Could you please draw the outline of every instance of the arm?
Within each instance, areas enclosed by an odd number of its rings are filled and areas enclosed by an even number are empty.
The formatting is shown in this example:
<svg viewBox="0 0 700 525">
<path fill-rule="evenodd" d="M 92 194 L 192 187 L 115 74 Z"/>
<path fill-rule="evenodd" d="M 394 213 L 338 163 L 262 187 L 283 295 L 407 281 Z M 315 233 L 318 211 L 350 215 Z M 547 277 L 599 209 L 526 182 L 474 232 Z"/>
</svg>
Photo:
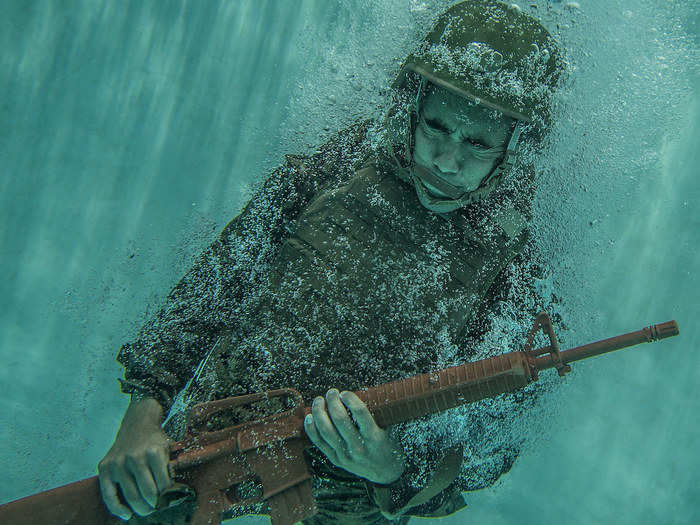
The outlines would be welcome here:
<svg viewBox="0 0 700 525">
<path fill-rule="evenodd" d="M 132 393 L 132 400 L 113 445 L 98 466 L 102 497 L 112 514 L 128 517 L 134 512 L 144 516 L 152 512 L 159 494 L 172 483 L 167 473 L 168 439 L 161 426 L 177 394 L 190 379 L 197 363 L 210 350 L 223 331 L 235 325 L 238 316 L 250 315 L 245 308 L 254 300 L 257 286 L 267 278 L 266 265 L 276 254 L 280 245 L 293 229 L 295 219 L 322 186 L 349 176 L 363 159 L 361 154 L 368 121 L 339 133 L 310 158 L 288 156 L 285 164 L 274 171 L 239 215 L 226 226 L 218 238 L 198 258 L 195 264 L 172 290 L 158 314 L 142 328 L 136 341 L 121 346 L 117 359 L 125 368 L 125 378 L 120 380 L 123 393 Z M 118 484 L 128 507 L 119 502 L 116 485 Z"/>
<path fill-rule="evenodd" d="M 285 164 L 274 171 L 239 215 L 226 226 L 218 238 L 198 258 L 195 264 L 172 290 L 161 309 L 140 331 L 136 340 L 121 347 L 117 359 L 125 368 L 125 378 L 120 380 L 122 392 L 155 399 L 167 414 L 177 393 L 187 382 L 196 366 L 224 329 L 234 327 L 238 317 L 245 315 L 246 307 L 254 297 L 256 288 L 266 277 L 266 266 L 276 254 L 280 245 L 293 229 L 296 217 L 324 185 L 348 178 L 365 158 L 365 134 L 370 121 L 364 121 L 334 136 L 311 157 L 288 156 Z"/>
<path fill-rule="evenodd" d="M 469 464 L 462 465 L 462 449 L 459 445 L 442 452 L 429 446 L 427 464 L 419 465 L 418 458 L 408 455 L 409 463 L 404 474 L 392 484 L 385 485 L 367 482 L 368 494 L 388 519 L 395 519 L 401 515 L 424 517 L 436 517 L 447 516 L 463 508 L 465 504 L 462 494 L 463 485 L 460 474 L 465 467 L 467 471 L 472 468 Z M 474 358 L 469 349 L 481 341 L 491 328 L 490 319 L 499 313 L 501 302 L 508 301 L 529 320 L 545 307 L 544 300 L 536 290 L 534 279 L 542 277 L 542 270 L 536 265 L 529 264 L 530 256 L 524 250 L 497 277 L 485 295 L 464 339 L 462 360 L 466 362 Z M 498 462 L 490 484 L 510 469 L 517 454 L 515 447 Z M 553 303 L 558 300 L 553 295 Z"/>
<path fill-rule="evenodd" d="M 294 166 L 283 166 L 275 171 L 240 214 L 226 226 L 216 241 L 199 256 L 195 264 L 172 290 L 160 311 L 142 328 L 136 341 L 122 346 L 116 359 L 125 367 L 125 378 L 120 380 L 122 393 L 132 393 L 132 400 L 113 445 L 98 466 L 100 486 L 103 499 L 109 511 L 126 519 L 134 512 L 142 517 L 154 511 L 160 492 L 172 485 L 167 469 L 168 457 L 168 438 L 161 426 L 178 393 L 190 379 L 198 361 L 212 348 L 222 331 L 235 324 L 235 320 L 254 296 L 257 285 L 265 276 L 265 267 L 289 231 L 297 210 L 310 199 L 314 189 L 305 173 Z M 117 493 L 118 484 L 128 508 L 120 502 Z"/>
<path fill-rule="evenodd" d="M 141 516 L 149 515 L 156 506 L 159 494 L 172 485 L 167 468 L 169 456 L 169 443 L 160 425 L 164 416 L 163 410 L 156 400 L 151 398 L 138 399 L 133 398 L 123 418 L 113 445 L 98 465 L 100 490 L 105 504 L 112 514 L 117 515 L 126 520 L 131 518 L 134 512 Z M 124 500 L 130 507 L 125 506 L 119 499 L 116 485 L 120 487 Z"/>
<path fill-rule="evenodd" d="M 171 407 L 175 394 L 184 386 L 199 360 L 213 344 L 216 336 L 236 314 L 245 298 L 245 286 L 258 278 L 256 271 L 272 249 L 271 242 L 265 243 L 264 230 L 254 226 L 255 218 L 266 219 L 260 202 L 256 207 L 251 200 L 242 213 L 226 226 L 218 238 L 197 259 L 194 265 L 171 291 L 162 307 L 141 329 L 136 340 L 121 347 L 117 359 L 125 368 L 125 378 L 120 380 L 122 392 L 155 399 L 166 413 Z M 251 235 L 247 244 L 241 240 L 245 234 Z"/>
</svg>

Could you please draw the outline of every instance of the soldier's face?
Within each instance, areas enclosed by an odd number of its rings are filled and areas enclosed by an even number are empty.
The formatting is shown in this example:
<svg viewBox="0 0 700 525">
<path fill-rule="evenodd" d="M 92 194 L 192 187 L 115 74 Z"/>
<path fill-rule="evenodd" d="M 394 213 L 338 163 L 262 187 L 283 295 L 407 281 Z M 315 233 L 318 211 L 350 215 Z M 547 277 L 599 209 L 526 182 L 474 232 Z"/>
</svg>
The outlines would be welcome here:
<svg viewBox="0 0 700 525">
<path fill-rule="evenodd" d="M 481 181 L 492 169 L 503 154 L 506 144 L 514 125 L 515 119 L 504 115 L 498 111 L 479 105 L 439 87 L 432 86 L 421 102 L 419 123 L 416 127 L 415 136 L 414 161 L 449 183 L 466 191 L 474 191 Z M 437 197 L 447 197 L 444 193 L 426 183 L 426 187 Z"/>
</svg>

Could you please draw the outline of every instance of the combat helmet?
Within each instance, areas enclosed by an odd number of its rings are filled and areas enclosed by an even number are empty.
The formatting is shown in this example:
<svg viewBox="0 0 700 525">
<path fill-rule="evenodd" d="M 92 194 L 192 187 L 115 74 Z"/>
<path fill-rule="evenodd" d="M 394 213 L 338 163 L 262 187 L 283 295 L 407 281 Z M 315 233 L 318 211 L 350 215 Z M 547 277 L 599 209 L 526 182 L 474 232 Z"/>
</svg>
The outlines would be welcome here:
<svg viewBox="0 0 700 525">
<path fill-rule="evenodd" d="M 497 187 L 513 165 L 521 134 L 524 130 L 534 138 L 542 138 L 551 124 L 551 97 L 558 84 L 565 65 L 557 43 L 539 21 L 521 11 L 516 5 L 486 0 L 466 0 L 456 4 L 443 13 L 417 49 L 406 58 L 392 86 L 395 93 L 402 93 L 403 97 L 387 114 L 385 125 L 389 135 L 386 145 L 399 167 L 399 177 L 413 183 L 422 204 L 435 211 L 448 212 L 486 197 Z M 464 193 L 460 188 L 452 187 L 412 162 L 413 139 L 422 97 L 428 81 L 469 100 L 499 111 L 517 120 L 502 158 L 475 191 Z M 445 200 L 431 197 L 422 183 L 422 177 L 451 197 Z"/>
</svg>

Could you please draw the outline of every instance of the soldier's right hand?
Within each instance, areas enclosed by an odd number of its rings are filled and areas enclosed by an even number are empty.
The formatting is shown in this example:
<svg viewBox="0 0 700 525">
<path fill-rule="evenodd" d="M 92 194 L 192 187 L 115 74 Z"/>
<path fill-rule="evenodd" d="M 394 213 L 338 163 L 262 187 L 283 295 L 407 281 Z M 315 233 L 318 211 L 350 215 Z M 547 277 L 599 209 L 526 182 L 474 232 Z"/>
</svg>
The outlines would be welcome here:
<svg viewBox="0 0 700 525">
<path fill-rule="evenodd" d="M 150 421 L 132 422 L 126 425 L 124 421 L 111 448 L 98 465 L 99 481 L 102 498 L 111 513 L 125 520 L 129 520 L 135 511 L 141 517 L 153 512 L 157 504 L 159 493 L 173 484 L 167 469 L 169 457 L 169 440 L 159 425 Z M 121 490 L 122 496 L 128 507 L 119 500 L 117 485 Z"/>
</svg>

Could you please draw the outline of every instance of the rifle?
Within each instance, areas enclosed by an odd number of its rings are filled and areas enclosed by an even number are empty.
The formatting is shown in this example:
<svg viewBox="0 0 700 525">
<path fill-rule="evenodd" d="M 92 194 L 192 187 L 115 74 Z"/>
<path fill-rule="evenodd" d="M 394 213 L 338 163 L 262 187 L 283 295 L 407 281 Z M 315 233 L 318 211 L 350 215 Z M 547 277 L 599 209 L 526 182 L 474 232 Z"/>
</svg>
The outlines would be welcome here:
<svg viewBox="0 0 700 525">
<path fill-rule="evenodd" d="M 191 525 L 218 525 L 224 511 L 252 504 L 262 504 L 273 525 L 291 525 L 316 514 L 317 508 L 312 494 L 311 471 L 302 451 L 313 445 L 303 430 L 303 419 L 312 409 L 304 406 L 302 396 L 295 389 L 285 388 L 197 404 L 188 414 L 187 429 L 184 440 L 170 444 L 169 474 L 175 482 L 172 493 L 160 495 L 157 512 L 187 500 L 194 503 L 191 515 L 186 518 Z M 368 388 L 355 392 L 367 405 L 378 426 L 385 427 L 520 389 L 537 380 L 539 371 L 555 367 L 561 377 L 572 370 L 568 363 L 646 342 L 652 342 L 678 335 L 679 329 L 675 320 L 560 352 L 550 318 L 542 311 L 529 332 L 525 349 Z M 115 525 L 123 521 L 107 510 L 102 500 L 97 476 L 0 505 L 0 522 L 7 525 L 33 524 L 52 525 Z M 294 404 L 292 408 L 257 420 L 213 430 L 211 423 L 214 417 L 231 409 L 282 396 L 292 397 Z M 532 343 L 539 328 L 549 337 L 549 345 L 533 350 Z"/>
</svg>

